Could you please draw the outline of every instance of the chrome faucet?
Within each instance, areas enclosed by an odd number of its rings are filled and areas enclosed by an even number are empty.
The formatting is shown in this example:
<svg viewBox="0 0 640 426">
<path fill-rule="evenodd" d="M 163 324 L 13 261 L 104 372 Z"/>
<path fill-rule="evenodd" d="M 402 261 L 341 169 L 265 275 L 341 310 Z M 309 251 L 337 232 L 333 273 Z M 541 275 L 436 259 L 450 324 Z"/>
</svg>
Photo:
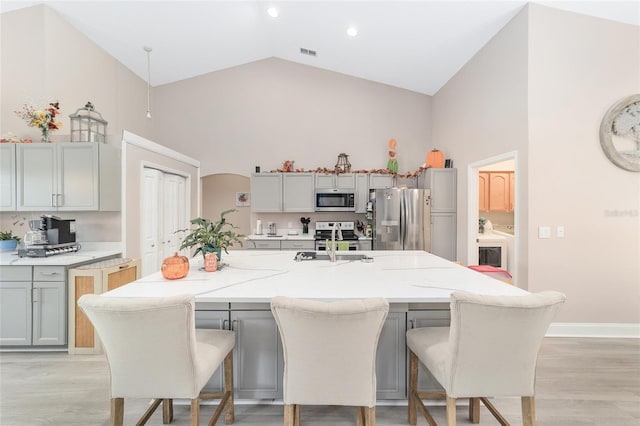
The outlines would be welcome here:
<svg viewBox="0 0 640 426">
<path fill-rule="evenodd" d="M 336 229 L 337 231 L 337 237 L 338 241 L 343 240 L 343 236 L 341 230 L 341 226 L 339 222 L 334 222 L 332 228 L 331 239 L 331 243 L 327 242 L 326 247 L 327 245 L 327 252 L 329 256 L 330 262 L 336 262 L 336 253 L 337 249 L 336 238 Z"/>
</svg>

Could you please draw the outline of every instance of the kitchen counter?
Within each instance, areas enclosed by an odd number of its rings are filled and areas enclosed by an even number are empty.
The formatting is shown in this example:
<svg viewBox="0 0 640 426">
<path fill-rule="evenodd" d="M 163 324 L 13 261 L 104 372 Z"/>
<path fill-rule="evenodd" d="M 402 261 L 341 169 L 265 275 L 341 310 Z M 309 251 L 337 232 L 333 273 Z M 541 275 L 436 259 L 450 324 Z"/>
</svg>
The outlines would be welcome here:
<svg viewBox="0 0 640 426">
<path fill-rule="evenodd" d="M 505 295 L 524 295 L 525 291 L 423 251 L 358 251 L 355 255 L 365 254 L 373 258 L 373 263 L 345 260 L 332 263 L 326 260 L 294 261 L 295 251 L 232 251 L 222 256 L 222 269 L 213 273 L 201 271 L 202 261 L 200 257 L 194 258 L 188 276 L 180 280 L 165 280 L 159 272 L 108 292 L 105 296 L 122 297 L 168 296 L 178 294 L 194 294 L 197 302 L 248 303 L 269 303 L 272 297 L 280 295 L 321 300 L 384 297 L 391 303 L 448 303 L 452 291 L 458 290 L 484 294 Z"/>
<path fill-rule="evenodd" d="M 122 251 L 117 249 L 109 250 L 81 250 L 74 253 L 62 254 L 46 257 L 18 257 L 17 252 L 0 252 L 0 266 L 72 266 L 110 258 L 119 256 Z"/>
<path fill-rule="evenodd" d="M 489 243 L 500 242 L 506 242 L 506 237 L 497 233 L 493 232 L 489 233 L 477 234 L 477 242 Z"/>
</svg>

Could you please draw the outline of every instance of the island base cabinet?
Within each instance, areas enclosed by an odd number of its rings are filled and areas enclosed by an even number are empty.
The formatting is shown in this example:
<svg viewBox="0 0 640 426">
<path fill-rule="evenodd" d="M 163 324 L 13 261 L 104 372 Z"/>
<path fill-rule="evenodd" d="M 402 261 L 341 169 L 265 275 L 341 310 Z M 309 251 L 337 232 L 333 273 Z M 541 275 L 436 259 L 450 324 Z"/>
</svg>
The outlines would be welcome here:
<svg viewBox="0 0 640 426">
<path fill-rule="evenodd" d="M 229 311 L 215 311 L 197 310 L 195 313 L 195 323 L 196 329 L 212 329 L 221 330 L 228 329 L 229 325 Z M 213 375 L 204 387 L 205 390 L 211 392 L 223 392 L 223 364 L 222 362 Z"/>
<path fill-rule="evenodd" d="M 406 399 L 406 312 L 389 312 L 382 329 L 378 344 L 376 356 L 376 370 L 377 400 L 400 399 Z"/>
<path fill-rule="evenodd" d="M 410 329 L 424 327 L 449 327 L 450 323 L 450 311 L 446 309 L 440 310 L 431 310 L 409 311 L 407 315 L 407 324 Z M 441 392 L 445 390 L 421 362 L 419 363 L 418 384 L 418 390 L 428 392 L 432 391 Z M 407 367 L 409 364 L 408 359 L 410 350 L 407 347 Z M 408 367 L 407 369 L 407 375 L 409 374 Z"/>
<path fill-rule="evenodd" d="M 283 396 L 282 388 L 284 365 L 282 346 L 276 322 L 270 310 L 242 311 L 231 310 L 231 325 L 236 334 L 236 344 L 234 356 L 234 369 L 235 397 L 241 399 L 262 399 L 281 400 Z"/>
</svg>

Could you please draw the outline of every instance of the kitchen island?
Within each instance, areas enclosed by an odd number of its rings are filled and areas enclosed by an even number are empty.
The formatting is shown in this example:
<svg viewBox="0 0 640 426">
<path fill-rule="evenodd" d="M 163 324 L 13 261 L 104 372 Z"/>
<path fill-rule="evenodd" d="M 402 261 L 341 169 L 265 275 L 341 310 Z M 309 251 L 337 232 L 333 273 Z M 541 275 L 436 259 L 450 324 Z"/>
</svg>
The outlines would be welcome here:
<svg viewBox="0 0 640 426">
<path fill-rule="evenodd" d="M 194 294 L 196 301 L 196 326 L 202 328 L 233 329 L 236 333 L 237 341 L 234 353 L 235 394 L 237 399 L 280 401 L 282 397 L 283 356 L 278 330 L 269 305 L 271 298 L 278 295 L 321 300 L 334 300 L 355 298 L 384 297 L 390 302 L 390 311 L 380 336 L 376 364 L 378 400 L 406 400 L 407 368 L 407 355 L 405 337 L 407 328 L 429 326 L 448 326 L 450 320 L 449 303 L 451 291 L 458 290 L 497 295 L 523 295 L 527 292 L 423 251 L 376 251 L 336 252 L 355 260 L 339 260 L 333 263 L 326 260 L 312 260 L 294 261 L 296 251 L 246 251 L 223 252 L 221 269 L 216 272 L 202 272 L 202 256 L 192 259 L 190 272 L 185 278 L 173 281 L 166 280 L 158 272 L 103 294 L 108 297 L 159 297 L 180 294 Z M 425 370 L 420 373 L 420 389 L 437 389 L 437 384 Z M 217 372 L 207 386 L 214 391 L 222 388 L 221 376 Z M 373 258 L 370 263 L 359 260 L 362 255 Z"/>
</svg>

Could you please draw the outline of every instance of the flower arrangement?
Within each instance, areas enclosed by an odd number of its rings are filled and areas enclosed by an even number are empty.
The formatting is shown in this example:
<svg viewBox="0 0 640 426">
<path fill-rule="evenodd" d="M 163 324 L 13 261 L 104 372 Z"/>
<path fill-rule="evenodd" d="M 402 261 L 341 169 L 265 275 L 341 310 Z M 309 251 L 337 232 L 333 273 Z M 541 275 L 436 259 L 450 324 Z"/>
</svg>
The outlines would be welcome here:
<svg viewBox="0 0 640 426">
<path fill-rule="evenodd" d="M 59 114 L 59 102 L 54 102 L 49 104 L 49 106 L 44 109 L 37 110 L 32 106 L 24 103 L 22 110 L 15 112 L 18 116 L 27 122 L 28 126 L 33 127 L 37 127 L 40 129 L 42 136 L 42 142 L 50 142 L 49 137 L 49 131 L 58 130 L 63 124 L 54 118 Z"/>
</svg>

